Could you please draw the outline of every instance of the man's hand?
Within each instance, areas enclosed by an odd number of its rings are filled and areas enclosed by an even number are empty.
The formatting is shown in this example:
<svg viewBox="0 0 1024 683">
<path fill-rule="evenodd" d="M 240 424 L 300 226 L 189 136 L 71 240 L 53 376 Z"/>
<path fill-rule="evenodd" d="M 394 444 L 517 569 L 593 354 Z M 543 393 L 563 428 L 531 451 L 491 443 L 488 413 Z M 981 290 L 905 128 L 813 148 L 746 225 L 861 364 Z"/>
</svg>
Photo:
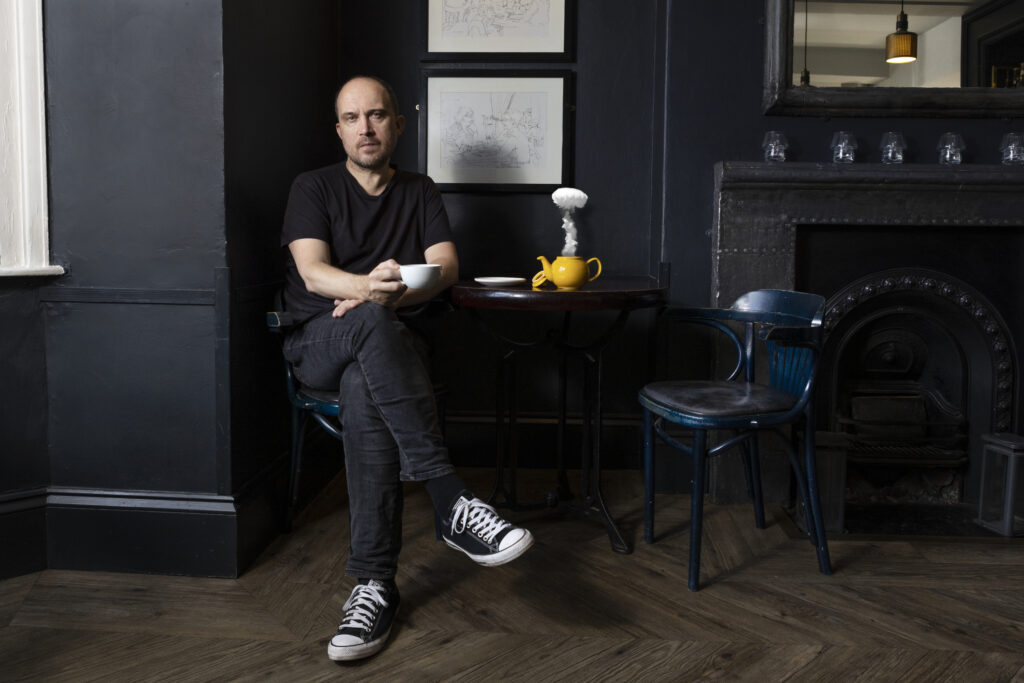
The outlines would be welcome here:
<svg viewBox="0 0 1024 683">
<path fill-rule="evenodd" d="M 401 280 L 399 264 L 392 258 L 377 265 L 367 276 L 367 292 L 365 296 L 365 300 L 390 308 L 395 308 L 400 298 L 407 288 Z"/>
<path fill-rule="evenodd" d="M 346 272 L 330 264 L 330 245 L 326 242 L 312 238 L 301 238 L 290 243 L 289 247 L 300 275 L 308 291 L 330 299 L 334 302 L 333 317 L 341 317 L 361 303 L 367 301 L 393 309 L 403 306 L 413 306 L 426 302 L 458 280 L 458 260 L 454 242 L 441 242 L 428 247 L 424 252 L 424 262 L 441 265 L 442 273 L 439 282 L 432 288 L 420 290 L 409 290 L 401 280 L 400 268 L 397 260 L 389 259 L 379 264 L 369 273 L 365 275 Z"/>
<path fill-rule="evenodd" d="M 332 313 L 332 317 L 339 318 L 344 316 L 349 311 L 361 304 L 363 300 L 355 299 L 334 299 L 334 309 Z"/>
</svg>

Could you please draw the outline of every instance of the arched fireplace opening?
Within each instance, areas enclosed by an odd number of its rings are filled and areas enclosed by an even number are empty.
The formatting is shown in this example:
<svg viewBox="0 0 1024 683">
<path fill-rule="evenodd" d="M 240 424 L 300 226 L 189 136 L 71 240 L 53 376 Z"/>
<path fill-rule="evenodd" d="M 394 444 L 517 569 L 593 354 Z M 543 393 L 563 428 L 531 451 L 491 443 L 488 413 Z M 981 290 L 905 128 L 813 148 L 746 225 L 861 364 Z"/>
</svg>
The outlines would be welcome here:
<svg viewBox="0 0 1024 683">
<path fill-rule="evenodd" d="M 830 297 L 826 309 L 822 371 L 817 392 L 820 426 L 834 434 L 846 457 L 845 492 L 831 491 L 832 496 L 843 495 L 846 505 L 961 504 L 977 502 L 980 485 L 980 444 L 982 434 L 1009 430 L 1016 380 L 1011 335 L 997 310 L 973 287 L 945 273 L 921 268 L 906 268 L 878 272 L 846 285 Z"/>
</svg>

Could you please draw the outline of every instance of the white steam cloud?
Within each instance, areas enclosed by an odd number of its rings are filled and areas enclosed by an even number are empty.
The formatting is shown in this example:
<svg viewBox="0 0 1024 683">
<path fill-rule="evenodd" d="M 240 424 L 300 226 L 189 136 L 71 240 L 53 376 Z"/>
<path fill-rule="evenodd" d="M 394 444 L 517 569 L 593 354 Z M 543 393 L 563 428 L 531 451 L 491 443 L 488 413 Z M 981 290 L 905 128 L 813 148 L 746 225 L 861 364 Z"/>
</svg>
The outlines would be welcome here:
<svg viewBox="0 0 1024 683">
<path fill-rule="evenodd" d="M 562 227 L 566 234 L 564 247 L 561 256 L 575 256 L 577 244 L 577 229 L 573 217 L 574 211 L 585 206 L 588 200 L 588 196 L 580 190 L 573 188 L 559 188 L 553 192 L 552 199 L 562 212 Z"/>
</svg>

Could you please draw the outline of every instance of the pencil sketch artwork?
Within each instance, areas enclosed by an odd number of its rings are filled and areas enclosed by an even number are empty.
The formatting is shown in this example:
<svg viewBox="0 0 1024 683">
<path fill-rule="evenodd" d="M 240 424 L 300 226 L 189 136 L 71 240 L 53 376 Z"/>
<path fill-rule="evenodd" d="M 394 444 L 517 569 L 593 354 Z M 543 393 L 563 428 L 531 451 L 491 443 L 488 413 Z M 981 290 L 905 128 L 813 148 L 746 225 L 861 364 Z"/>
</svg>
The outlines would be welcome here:
<svg viewBox="0 0 1024 683">
<path fill-rule="evenodd" d="M 440 154 L 441 167 L 450 168 L 475 168 L 508 169 L 544 167 L 547 162 L 547 95 L 542 92 L 444 92 L 440 98 L 441 135 Z"/>
<path fill-rule="evenodd" d="M 550 32 L 550 0 L 443 0 L 443 14 L 441 30 L 442 35 L 447 38 L 457 37 L 480 38 L 499 36 L 506 37 L 546 37 Z"/>
</svg>

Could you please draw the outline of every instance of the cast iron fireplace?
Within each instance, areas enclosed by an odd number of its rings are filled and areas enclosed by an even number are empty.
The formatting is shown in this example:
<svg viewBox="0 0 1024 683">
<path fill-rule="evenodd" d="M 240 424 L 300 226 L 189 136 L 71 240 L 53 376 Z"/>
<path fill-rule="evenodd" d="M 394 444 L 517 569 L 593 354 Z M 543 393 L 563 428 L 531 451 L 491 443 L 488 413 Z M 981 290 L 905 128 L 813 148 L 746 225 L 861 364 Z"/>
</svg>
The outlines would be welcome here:
<svg viewBox="0 0 1024 683">
<path fill-rule="evenodd" d="M 980 484 L 981 434 L 1017 431 L 1021 420 L 1019 344 L 1024 333 L 1024 169 L 984 166 L 952 168 L 920 166 L 726 163 L 716 165 L 716 203 L 712 250 L 713 306 L 727 306 L 739 294 L 755 288 L 794 288 L 826 296 L 825 342 L 817 396 L 819 431 L 840 437 L 847 461 L 867 471 L 904 466 L 934 471 L 947 488 L 956 488 L 954 502 L 976 502 Z M 712 474 L 712 496 L 718 502 L 735 502 L 745 495 L 728 461 Z M 766 476 L 776 499 L 785 499 L 789 480 L 783 458 L 779 470 Z"/>
</svg>

